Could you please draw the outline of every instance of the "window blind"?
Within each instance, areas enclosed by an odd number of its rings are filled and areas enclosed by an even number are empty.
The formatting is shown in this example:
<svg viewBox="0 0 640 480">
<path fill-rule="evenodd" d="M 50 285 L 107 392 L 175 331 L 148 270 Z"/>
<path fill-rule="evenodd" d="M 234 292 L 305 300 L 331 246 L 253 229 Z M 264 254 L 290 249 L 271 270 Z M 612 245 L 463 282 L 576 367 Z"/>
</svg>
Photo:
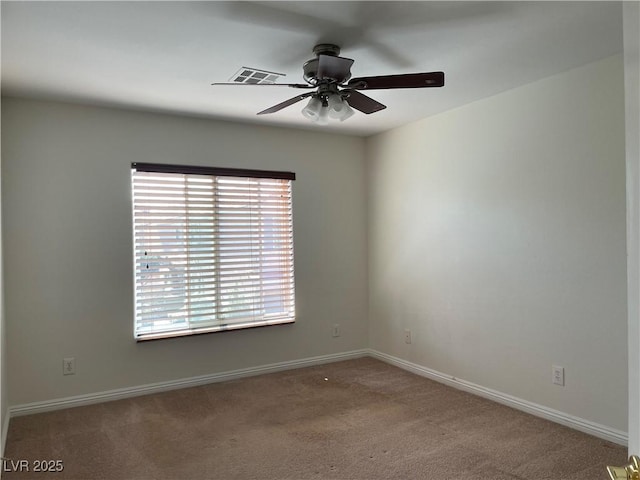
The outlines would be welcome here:
<svg viewBox="0 0 640 480">
<path fill-rule="evenodd" d="M 135 282 L 135 337 L 140 340 L 293 322 L 295 318 L 291 180 L 296 176 L 287 172 L 269 172 L 143 164 L 132 164 Z"/>
</svg>

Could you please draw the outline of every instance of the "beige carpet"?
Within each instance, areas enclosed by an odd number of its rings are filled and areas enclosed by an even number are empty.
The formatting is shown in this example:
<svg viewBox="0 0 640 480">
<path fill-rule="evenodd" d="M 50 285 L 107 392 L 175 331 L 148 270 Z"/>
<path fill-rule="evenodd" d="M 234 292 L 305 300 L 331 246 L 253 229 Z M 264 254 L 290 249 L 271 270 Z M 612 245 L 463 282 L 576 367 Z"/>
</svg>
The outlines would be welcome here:
<svg viewBox="0 0 640 480">
<path fill-rule="evenodd" d="M 365 358 L 66 410 L 11 419 L 5 457 L 14 460 L 63 460 L 63 473 L 3 473 L 1 478 L 72 479 L 455 479 L 605 480 L 605 464 L 623 465 L 628 457 L 624 448 L 419 377 L 373 359 Z"/>
</svg>

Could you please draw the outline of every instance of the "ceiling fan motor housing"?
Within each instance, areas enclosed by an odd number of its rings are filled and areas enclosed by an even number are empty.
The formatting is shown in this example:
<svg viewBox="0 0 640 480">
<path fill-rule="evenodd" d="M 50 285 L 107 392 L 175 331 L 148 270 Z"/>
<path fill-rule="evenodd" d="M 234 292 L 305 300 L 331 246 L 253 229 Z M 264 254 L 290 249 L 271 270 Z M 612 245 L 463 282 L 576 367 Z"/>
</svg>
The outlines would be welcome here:
<svg viewBox="0 0 640 480">
<path fill-rule="evenodd" d="M 339 75 L 330 76 L 326 74 L 319 76 L 318 73 L 321 56 L 338 57 L 339 59 L 340 49 L 338 46 L 331 44 L 319 44 L 314 47 L 313 52 L 317 57 L 308 61 L 303 66 L 303 77 L 308 83 L 315 86 L 320 84 L 324 81 L 342 83 L 348 81 L 351 77 L 350 71 L 345 72 L 341 70 Z"/>
</svg>

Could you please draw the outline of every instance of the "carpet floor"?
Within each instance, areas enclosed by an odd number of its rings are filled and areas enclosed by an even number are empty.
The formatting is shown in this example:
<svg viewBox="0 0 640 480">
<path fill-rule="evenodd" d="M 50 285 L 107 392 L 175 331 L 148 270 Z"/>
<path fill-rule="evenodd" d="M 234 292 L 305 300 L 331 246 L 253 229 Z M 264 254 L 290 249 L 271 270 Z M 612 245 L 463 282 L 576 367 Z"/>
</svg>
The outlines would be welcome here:
<svg viewBox="0 0 640 480">
<path fill-rule="evenodd" d="M 11 418 L 6 446 L 3 479 L 229 479 L 368 479 L 607 480 L 605 465 L 625 465 L 628 456 L 625 448 L 443 385 L 370 358 L 363 358 L 64 410 Z M 34 473 L 35 460 L 62 460 L 64 471 L 56 473 Z M 27 460 L 29 471 L 14 472 L 9 461 Z"/>
</svg>

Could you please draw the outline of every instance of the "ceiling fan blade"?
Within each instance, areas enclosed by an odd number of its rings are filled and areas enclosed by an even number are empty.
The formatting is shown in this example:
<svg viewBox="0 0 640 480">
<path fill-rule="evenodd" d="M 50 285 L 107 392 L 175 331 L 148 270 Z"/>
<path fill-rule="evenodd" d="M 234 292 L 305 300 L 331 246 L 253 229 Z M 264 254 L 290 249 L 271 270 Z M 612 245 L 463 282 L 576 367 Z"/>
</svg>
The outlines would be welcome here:
<svg viewBox="0 0 640 480">
<path fill-rule="evenodd" d="M 347 86 L 352 89 L 362 90 L 381 89 L 411 88 L 440 87 L 444 86 L 444 72 L 430 72 L 428 73 L 418 73 L 393 75 L 355 78 L 350 80 Z"/>
<path fill-rule="evenodd" d="M 260 115 L 274 113 L 278 111 L 296 103 L 314 94 L 314 92 L 310 92 L 308 93 L 302 94 L 287 100 L 271 107 L 262 111 L 257 113 L 257 115 Z"/>
<path fill-rule="evenodd" d="M 363 113 L 368 114 L 374 113 L 378 111 L 382 110 L 386 108 L 386 106 L 369 97 L 354 90 L 348 90 L 348 95 L 346 99 L 348 104 L 353 108 Z"/>
<path fill-rule="evenodd" d="M 307 89 L 312 89 L 317 87 L 306 84 L 287 84 L 265 83 L 251 83 L 229 82 L 215 82 L 215 83 L 210 84 L 214 86 L 219 85 L 231 86 L 229 85 L 242 86 L 270 86 L 285 87 Z"/>
<path fill-rule="evenodd" d="M 317 79 L 332 79 L 340 83 L 341 83 L 350 76 L 350 69 L 355 60 L 352 59 L 324 54 L 319 54 L 318 58 Z"/>
</svg>

